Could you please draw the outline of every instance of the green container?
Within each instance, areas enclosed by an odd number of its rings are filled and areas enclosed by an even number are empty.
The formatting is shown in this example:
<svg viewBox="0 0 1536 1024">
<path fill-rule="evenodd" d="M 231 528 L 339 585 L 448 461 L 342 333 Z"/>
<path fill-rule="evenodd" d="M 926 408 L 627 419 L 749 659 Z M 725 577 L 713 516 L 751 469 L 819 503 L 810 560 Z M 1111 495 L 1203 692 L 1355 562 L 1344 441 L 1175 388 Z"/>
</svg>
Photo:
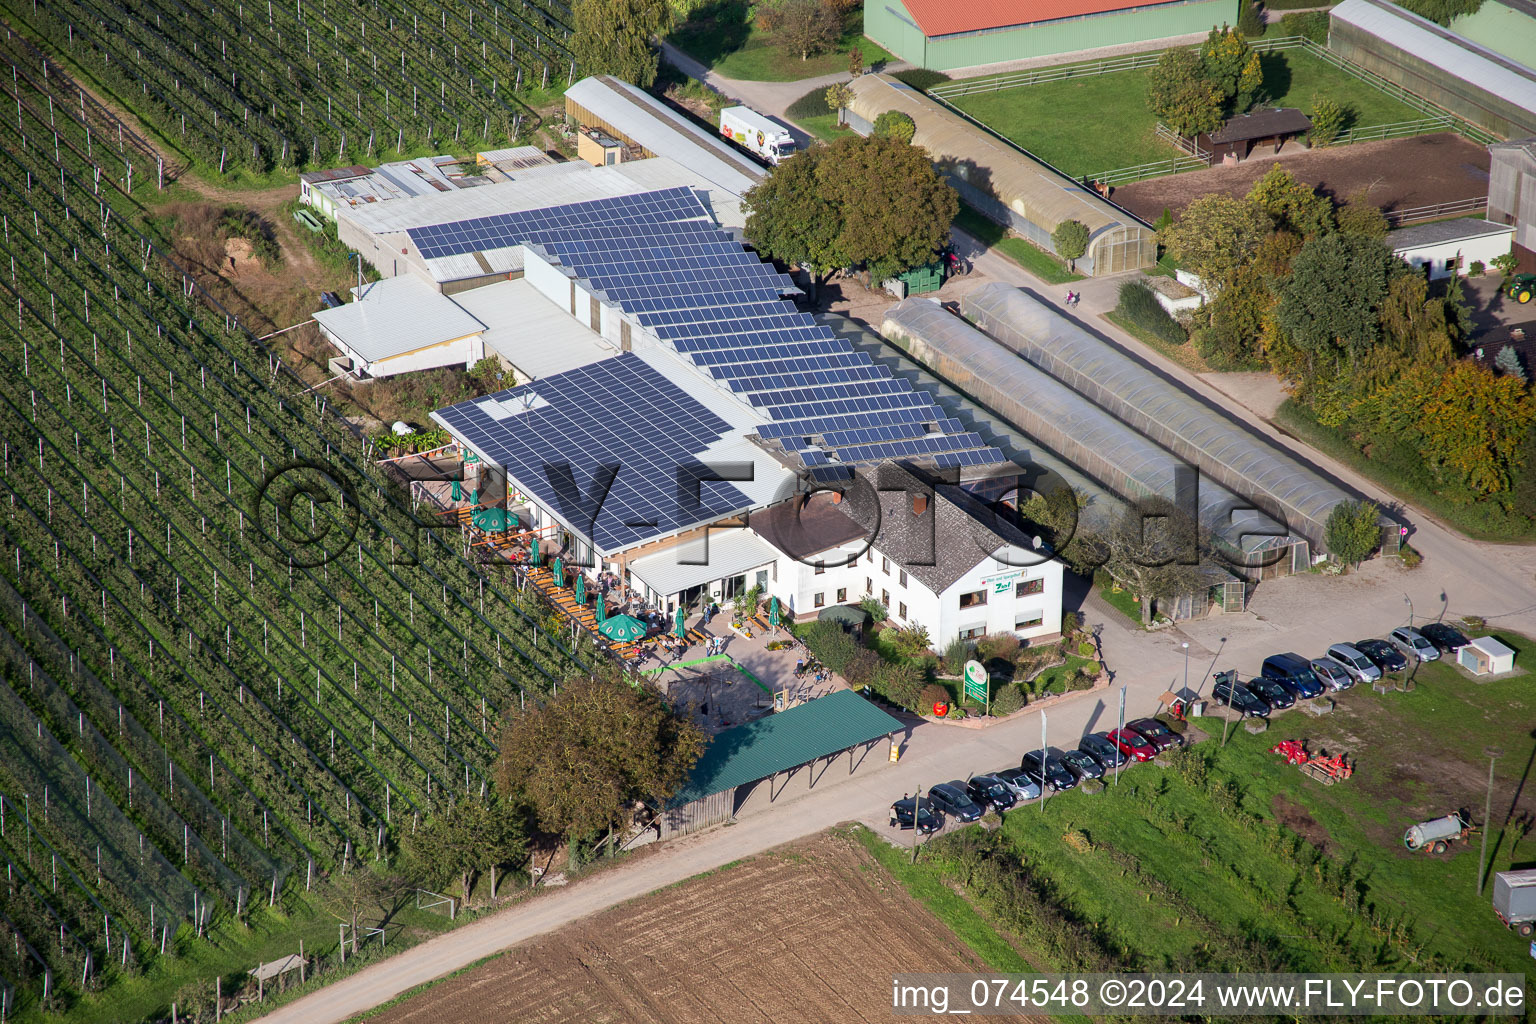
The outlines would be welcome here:
<svg viewBox="0 0 1536 1024">
<path fill-rule="evenodd" d="M 942 262 L 936 262 L 913 268 L 899 275 L 899 279 L 906 283 L 908 295 L 922 294 L 937 291 L 942 287 L 944 276 Z"/>
</svg>

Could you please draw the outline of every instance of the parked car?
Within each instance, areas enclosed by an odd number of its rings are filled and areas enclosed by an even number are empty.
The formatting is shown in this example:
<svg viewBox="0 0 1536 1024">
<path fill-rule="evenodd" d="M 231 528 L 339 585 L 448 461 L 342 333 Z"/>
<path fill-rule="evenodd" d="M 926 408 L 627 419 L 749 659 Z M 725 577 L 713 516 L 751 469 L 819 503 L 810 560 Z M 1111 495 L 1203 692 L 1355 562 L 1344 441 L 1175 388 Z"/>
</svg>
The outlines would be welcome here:
<svg viewBox="0 0 1536 1024">
<path fill-rule="evenodd" d="M 1157 753 L 1155 747 L 1142 735 L 1128 728 L 1112 730 L 1107 736 L 1128 759 L 1139 762 L 1150 761 Z"/>
<path fill-rule="evenodd" d="M 1012 791 L 999 779 L 989 774 L 974 776 L 967 784 L 967 793 L 975 803 L 984 807 L 989 806 L 1000 812 L 1010 809 L 1016 804 L 1016 798 Z"/>
<path fill-rule="evenodd" d="M 1337 662 L 1327 658 L 1312 659 L 1310 665 L 1315 675 L 1322 684 L 1334 691 L 1340 691 L 1354 685 L 1356 679 L 1345 667 Z"/>
<path fill-rule="evenodd" d="M 1444 654 L 1455 655 L 1460 649 L 1469 645 L 1470 641 L 1465 635 L 1455 628 L 1445 623 L 1438 622 L 1428 624 L 1420 628 L 1420 632 Z"/>
<path fill-rule="evenodd" d="M 1406 658 L 1392 645 L 1381 639 L 1370 638 L 1357 641 L 1354 646 L 1374 664 L 1381 672 L 1400 671 L 1407 667 Z"/>
<path fill-rule="evenodd" d="M 1080 749 L 1063 752 L 1060 759 L 1065 766 L 1082 780 L 1101 779 L 1105 773 L 1105 767 L 1093 756 Z"/>
<path fill-rule="evenodd" d="M 1158 753 L 1185 745 L 1185 739 L 1156 718 L 1145 718 L 1128 723 L 1127 727 L 1146 738 L 1153 746 Z"/>
<path fill-rule="evenodd" d="M 1106 769 L 1113 769 L 1126 763 L 1126 757 L 1112 741 L 1103 733 L 1091 733 L 1084 736 L 1080 741 L 1078 748 L 1080 752 L 1086 753 Z"/>
<path fill-rule="evenodd" d="M 1326 652 L 1326 657 L 1344 667 L 1358 682 L 1370 682 L 1381 678 L 1381 669 L 1354 645 L 1345 643 L 1331 645 Z"/>
<path fill-rule="evenodd" d="M 1279 682 L 1299 698 L 1308 699 L 1321 695 L 1324 691 L 1323 684 L 1319 682 L 1311 669 L 1309 661 L 1294 653 L 1285 653 L 1266 658 L 1261 669 L 1261 675 Z"/>
<path fill-rule="evenodd" d="M 1022 757 L 1020 767 L 1032 781 L 1045 785 L 1050 791 L 1057 792 L 1075 787 L 1078 781 L 1076 776 L 1062 764 L 1058 758 L 1048 756 L 1043 763 L 1039 752 L 1031 752 Z"/>
<path fill-rule="evenodd" d="M 914 825 L 914 810 L 916 818 L 916 827 L 919 834 L 931 834 L 942 828 L 944 821 L 942 813 L 938 811 L 931 799 L 920 799 L 914 796 L 898 800 L 891 805 L 890 826 L 905 830 L 912 829 Z"/>
<path fill-rule="evenodd" d="M 1390 631 L 1389 640 L 1406 654 L 1412 656 L 1421 663 L 1440 659 L 1440 652 L 1436 646 L 1417 629 L 1410 627 L 1400 627 Z"/>
<path fill-rule="evenodd" d="M 1213 687 L 1213 698 L 1218 702 L 1226 705 L 1246 716 L 1268 718 L 1271 712 L 1271 707 L 1265 700 L 1255 694 L 1241 683 L 1228 679 L 1218 679 Z"/>
<path fill-rule="evenodd" d="M 1030 777 L 1023 768 L 1010 768 L 992 774 L 1005 784 L 1020 802 L 1039 799 L 1042 793 L 1040 785 Z"/>
<path fill-rule="evenodd" d="M 1253 695 L 1269 705 L 1272 711 L 1289 709 L 1295 705 L 1296 698 L 1292 691 L 1277 680 L 1261 677 L 1250 680 L 1245 686 Z"/>
<path fill-rule="evenodd" d="M 965 782 L 956 780 L 931 787 L 928 796 L 943 814 L 955 816 L 961 822 L 974 822 L 982 816 L 983 810 L 967 795 Z"/>
</svg>

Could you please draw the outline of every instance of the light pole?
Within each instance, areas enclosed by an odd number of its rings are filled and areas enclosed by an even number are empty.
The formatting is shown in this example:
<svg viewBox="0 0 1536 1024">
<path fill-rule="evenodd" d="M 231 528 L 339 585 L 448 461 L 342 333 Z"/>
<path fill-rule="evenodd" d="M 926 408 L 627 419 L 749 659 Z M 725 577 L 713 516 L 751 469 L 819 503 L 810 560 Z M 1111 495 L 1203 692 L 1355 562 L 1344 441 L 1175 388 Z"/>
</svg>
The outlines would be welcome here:
<svg viewBox="0 0 1536 1024">
<path fill-rule="evenodd" d="M 363 281 L 362 262 L 360 253 L 356 252 L 349 252 L 347 256 L 348 260 L 356 259 L 357 263 L 357 285 L 360 294 Z"/>
<path fill-rule="evenodd" d="M 1408 625 L 1412 629 L 1414 617 L 1413 606 L 1411 599 L 1405 591 L 1404 594 L 1404 599 L 1409 611 L 1409 618 Z"/>
<path fill-rule="evenodd" d="M 1484 887 L 1487 869 L 1486 850 L 1488 833 L 1490 826 L 1492 793 L 1494 777 L 1494 766 L 1498 757 L 1502 756 L 1502 749 L 1495 747 L 1489 747 L 1484 750 L 1484 755 L 1489 757 L 1489 768 L 1488 785 L 1485 803 L 1485 816 L 1483 821 L 1478 878 L 1478 894 L 1481 895 Z"/>
<path fill-rule="evenodd" d="M 1187 696 L 1188 692 L 1189 643 L 1187 641 L 1182 643 L 1182 647 L 1184 655 L 1183 696 Z"/>
</svg>

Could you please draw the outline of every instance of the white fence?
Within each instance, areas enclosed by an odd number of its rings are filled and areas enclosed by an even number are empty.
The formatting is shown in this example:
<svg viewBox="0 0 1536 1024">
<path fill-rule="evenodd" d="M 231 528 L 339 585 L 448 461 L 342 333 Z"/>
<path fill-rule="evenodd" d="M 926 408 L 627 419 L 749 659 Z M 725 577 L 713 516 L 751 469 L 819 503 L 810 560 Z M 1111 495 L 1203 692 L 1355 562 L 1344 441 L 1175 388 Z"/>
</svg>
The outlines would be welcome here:
<svg viewBox="0 0 1536 1024">
<path fill-rule="evenodd" d="M 1401 210 L 1386 211 L 1385 216 L 1391 227 L 1398 227 L 1409 224 L 1465 214 L 1486 214 L 1488 199 L 1487 195 L 1479 197 Z"/>
</svg>

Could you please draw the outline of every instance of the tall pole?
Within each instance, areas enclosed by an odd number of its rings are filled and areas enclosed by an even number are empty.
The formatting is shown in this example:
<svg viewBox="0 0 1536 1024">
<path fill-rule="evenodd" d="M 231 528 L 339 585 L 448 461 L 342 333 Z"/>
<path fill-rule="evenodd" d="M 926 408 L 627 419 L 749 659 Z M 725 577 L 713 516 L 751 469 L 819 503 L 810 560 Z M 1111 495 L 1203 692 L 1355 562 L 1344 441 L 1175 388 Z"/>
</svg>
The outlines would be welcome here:
<svg viewBox="0 0 1536 1024">
<path fill-rule="evenodd" d="M 1182 643 L 1184 658 L 1183 696 L 1187 696 L 1188 690 L 1189 643 L 1187 641 Z"/>
<path fill-rule="evenodd" d="M 1494 779 L 1494 769 L 1497 758 L 1502 755 L 1502 749 L 1490 747 L 1484 750 L 1485 755 L 1489 757 L 1489 767 L 1488 784 L 1485 803 L 1485 813 L 1482 830 L 1477 892 L 1479 896 L 1483 893 L 1487 870 L 1487 839 L 1491 821 L 1491 804 Z"/>
<path fill-rule="evenodd" d="M 1404 591 L 1404 599 L 1409 611 L 1409 618 L 1408 623 L 1409 629 L 1413 627 L 1414 614 L 1412 601 L 1408 594 Z"/>
<path fill-rule="evenodd" d="M 1041 741 L 1040 764 L 1041 771 L 1040 782 L 1041 793 L 1039 805 L 1043 813 L 1046 800 L 1046 759 L 1048 750 L 1047 741 L 1047 718 L 1043 710 L 1040 714 L 1041 728 Z"/>
<path fill-rule="evenodd" d="M 918 819 L 921 803 L 921 792 L 920 782 L 914 795 L 913 826 L 912 863 L 916 861 L 918 849 L 918 840 L 919 834 Z"/>
<path fill-rule="evenodd" d="M 1125 721 L 1126 686 L 1121 686 L 1119 696 L 1119 721 L 1118 730 L 1123 730 Z M 1114 781 L 1117 786 L 1121 765 L 1124 759 L 1124 753 L 1120 752 L 1117 743 L 1115 745 L 1118 756 L 1116 760 Z"/>
</svg>

